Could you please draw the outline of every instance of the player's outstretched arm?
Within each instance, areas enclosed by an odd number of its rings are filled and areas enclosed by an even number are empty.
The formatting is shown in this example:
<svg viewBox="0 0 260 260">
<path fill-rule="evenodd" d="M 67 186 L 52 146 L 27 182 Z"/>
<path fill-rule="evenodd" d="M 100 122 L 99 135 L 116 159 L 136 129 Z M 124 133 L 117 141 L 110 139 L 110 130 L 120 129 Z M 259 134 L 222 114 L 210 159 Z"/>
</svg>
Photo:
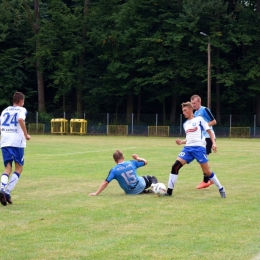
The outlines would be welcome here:
<svg viewBox="0 0 260 260">
<path fill-rule="evenodd" d="M 100 193 L 108 186 L 109 182 L 105 181 L 103 181 L 96 192 L 88 194 L 90 195 L 88 196 L 96 196 Z"/>
<path fill-rule="evenodd" d="M 147 160 L 143 158 L 140 158 L 137 154 L 133 154 L 132 157 L 134 159 L 138 161 L 142 161 L 146 164 L 145 165 L 147 164 Z"/>
</svg>

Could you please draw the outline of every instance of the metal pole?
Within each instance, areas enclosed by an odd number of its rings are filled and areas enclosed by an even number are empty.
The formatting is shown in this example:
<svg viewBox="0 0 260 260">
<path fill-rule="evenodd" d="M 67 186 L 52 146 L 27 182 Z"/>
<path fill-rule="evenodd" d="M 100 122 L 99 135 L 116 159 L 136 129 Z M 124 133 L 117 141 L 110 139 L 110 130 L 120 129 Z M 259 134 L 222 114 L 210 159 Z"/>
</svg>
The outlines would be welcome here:
<svg viewBox="0 0 260 260">
<path fill-rule="evenodd" d="M 229 133 L 230 131 L 229 138 L 231 138 L 231 134 L 232 120 L 232 115 L 230 115 L 230 129 Z"/>
<path fill-rule="evenodd" d="M 256 134 L 256 115 L 254 115 L 254 137 Z"/>
<path fill-rule="evenodd" d="M 134 118 L 134 113 L 132 113 L 132 136 L 133 134 L 133 130 Z"/>
<path fill-rule="evenodd" d="M 206 37 L 208 37 L 208 51 L 207 49 L 208 55 L 208 71 L 207 88 L 207 106 L 210 110 L 211 108 L 211 50 L 210 37 L 206 34 L 202 32 L 200 32 L 200 34 Z"/>
<path fill-rule="evenodd" d="M 38 112 L 36 112 L 36 133 L 38 133 Z"/>
<path fill-rule="evenodd" d="M 109 113 L 107 113 L 107 136 L 109 133 L 109 128 L 108 130 L 109 126 Z"/>
<path fill-rule="evenodd" d="M 157 135 L 157 130 L 158 118 L 158 114 L 156 114 L 156 137 Z"/>
</svg>

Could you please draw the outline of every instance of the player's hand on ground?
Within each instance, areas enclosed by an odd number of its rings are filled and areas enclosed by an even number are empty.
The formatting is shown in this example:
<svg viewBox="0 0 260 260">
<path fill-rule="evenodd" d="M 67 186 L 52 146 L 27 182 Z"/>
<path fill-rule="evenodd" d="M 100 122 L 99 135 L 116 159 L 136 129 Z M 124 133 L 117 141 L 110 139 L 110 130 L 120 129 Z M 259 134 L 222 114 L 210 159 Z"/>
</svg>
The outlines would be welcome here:
<svg viewBox="0 0 260 260">
<path fill-rule="evenodd" d="M 96 192 L 92 193 L 90 193 L 89 196 L 97 196 Z"/>
<path fill-rule="evenodd" d="M 212 144 L 212 148 L 213 152 L 217 153 L 215 152 L 217 152 L 217 148 L 216 144 Z"/>
<path fill-rule="evenodd" d="M 177 145 L 181 145 L 182 143 L 183 142 L 179 139 L 176 139 L 176 143 Z"/>
</svg>

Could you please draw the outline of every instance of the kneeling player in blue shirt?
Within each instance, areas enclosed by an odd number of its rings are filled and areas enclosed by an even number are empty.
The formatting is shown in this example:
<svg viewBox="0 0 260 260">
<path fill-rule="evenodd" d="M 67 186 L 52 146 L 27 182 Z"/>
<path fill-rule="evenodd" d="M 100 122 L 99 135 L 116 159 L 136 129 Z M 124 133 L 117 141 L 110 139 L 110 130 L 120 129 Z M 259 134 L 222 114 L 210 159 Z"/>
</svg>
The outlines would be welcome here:
<svg viewBox="0 0 260 260">
<path fill-rule="evenodd" d="M 140 167 L 144 166 L 148 163 L 145 159 L 141 158 L 136 154 L 133 154 L 132 156 L 134 160 L 124 161 L 124 157 L 122 152 L 120 150 L 116 150 L 113 155 L 113 158 L 117 165 L 111 169 L 106 179 L 100 185 L 96 192 L 88 194 L 91 196 L 95 196 L 102 192 L 114 178 L 117 180 L 120 186 L 126 194 L 137 194 L 146 193 L 153 183 L 154 184 L 158 182 L 156 177 L 148 175 L 142 177 L 138 176 L 136 170 Z"/>
</svg>

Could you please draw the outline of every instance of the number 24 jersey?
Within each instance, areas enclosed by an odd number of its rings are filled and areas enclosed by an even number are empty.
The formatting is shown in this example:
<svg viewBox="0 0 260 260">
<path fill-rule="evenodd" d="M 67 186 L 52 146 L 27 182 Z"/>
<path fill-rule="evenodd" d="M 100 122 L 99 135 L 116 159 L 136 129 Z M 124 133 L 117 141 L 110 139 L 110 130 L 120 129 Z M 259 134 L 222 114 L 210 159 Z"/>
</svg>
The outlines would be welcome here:
<svg viewBox="0 0 260 260">
<path fill-rule="evenodd" d="M 1 147 L 17 147 L 21 148 L 26 147 L 26 140 L 23 132 L 18 121 L 19 118 L 25 120 L 27 114 L 27 110 L 23 107 L 17 106 L 10 106 L 8 107 L 2 111 L 0 119 L 1 133 Z"/>
</svg>

